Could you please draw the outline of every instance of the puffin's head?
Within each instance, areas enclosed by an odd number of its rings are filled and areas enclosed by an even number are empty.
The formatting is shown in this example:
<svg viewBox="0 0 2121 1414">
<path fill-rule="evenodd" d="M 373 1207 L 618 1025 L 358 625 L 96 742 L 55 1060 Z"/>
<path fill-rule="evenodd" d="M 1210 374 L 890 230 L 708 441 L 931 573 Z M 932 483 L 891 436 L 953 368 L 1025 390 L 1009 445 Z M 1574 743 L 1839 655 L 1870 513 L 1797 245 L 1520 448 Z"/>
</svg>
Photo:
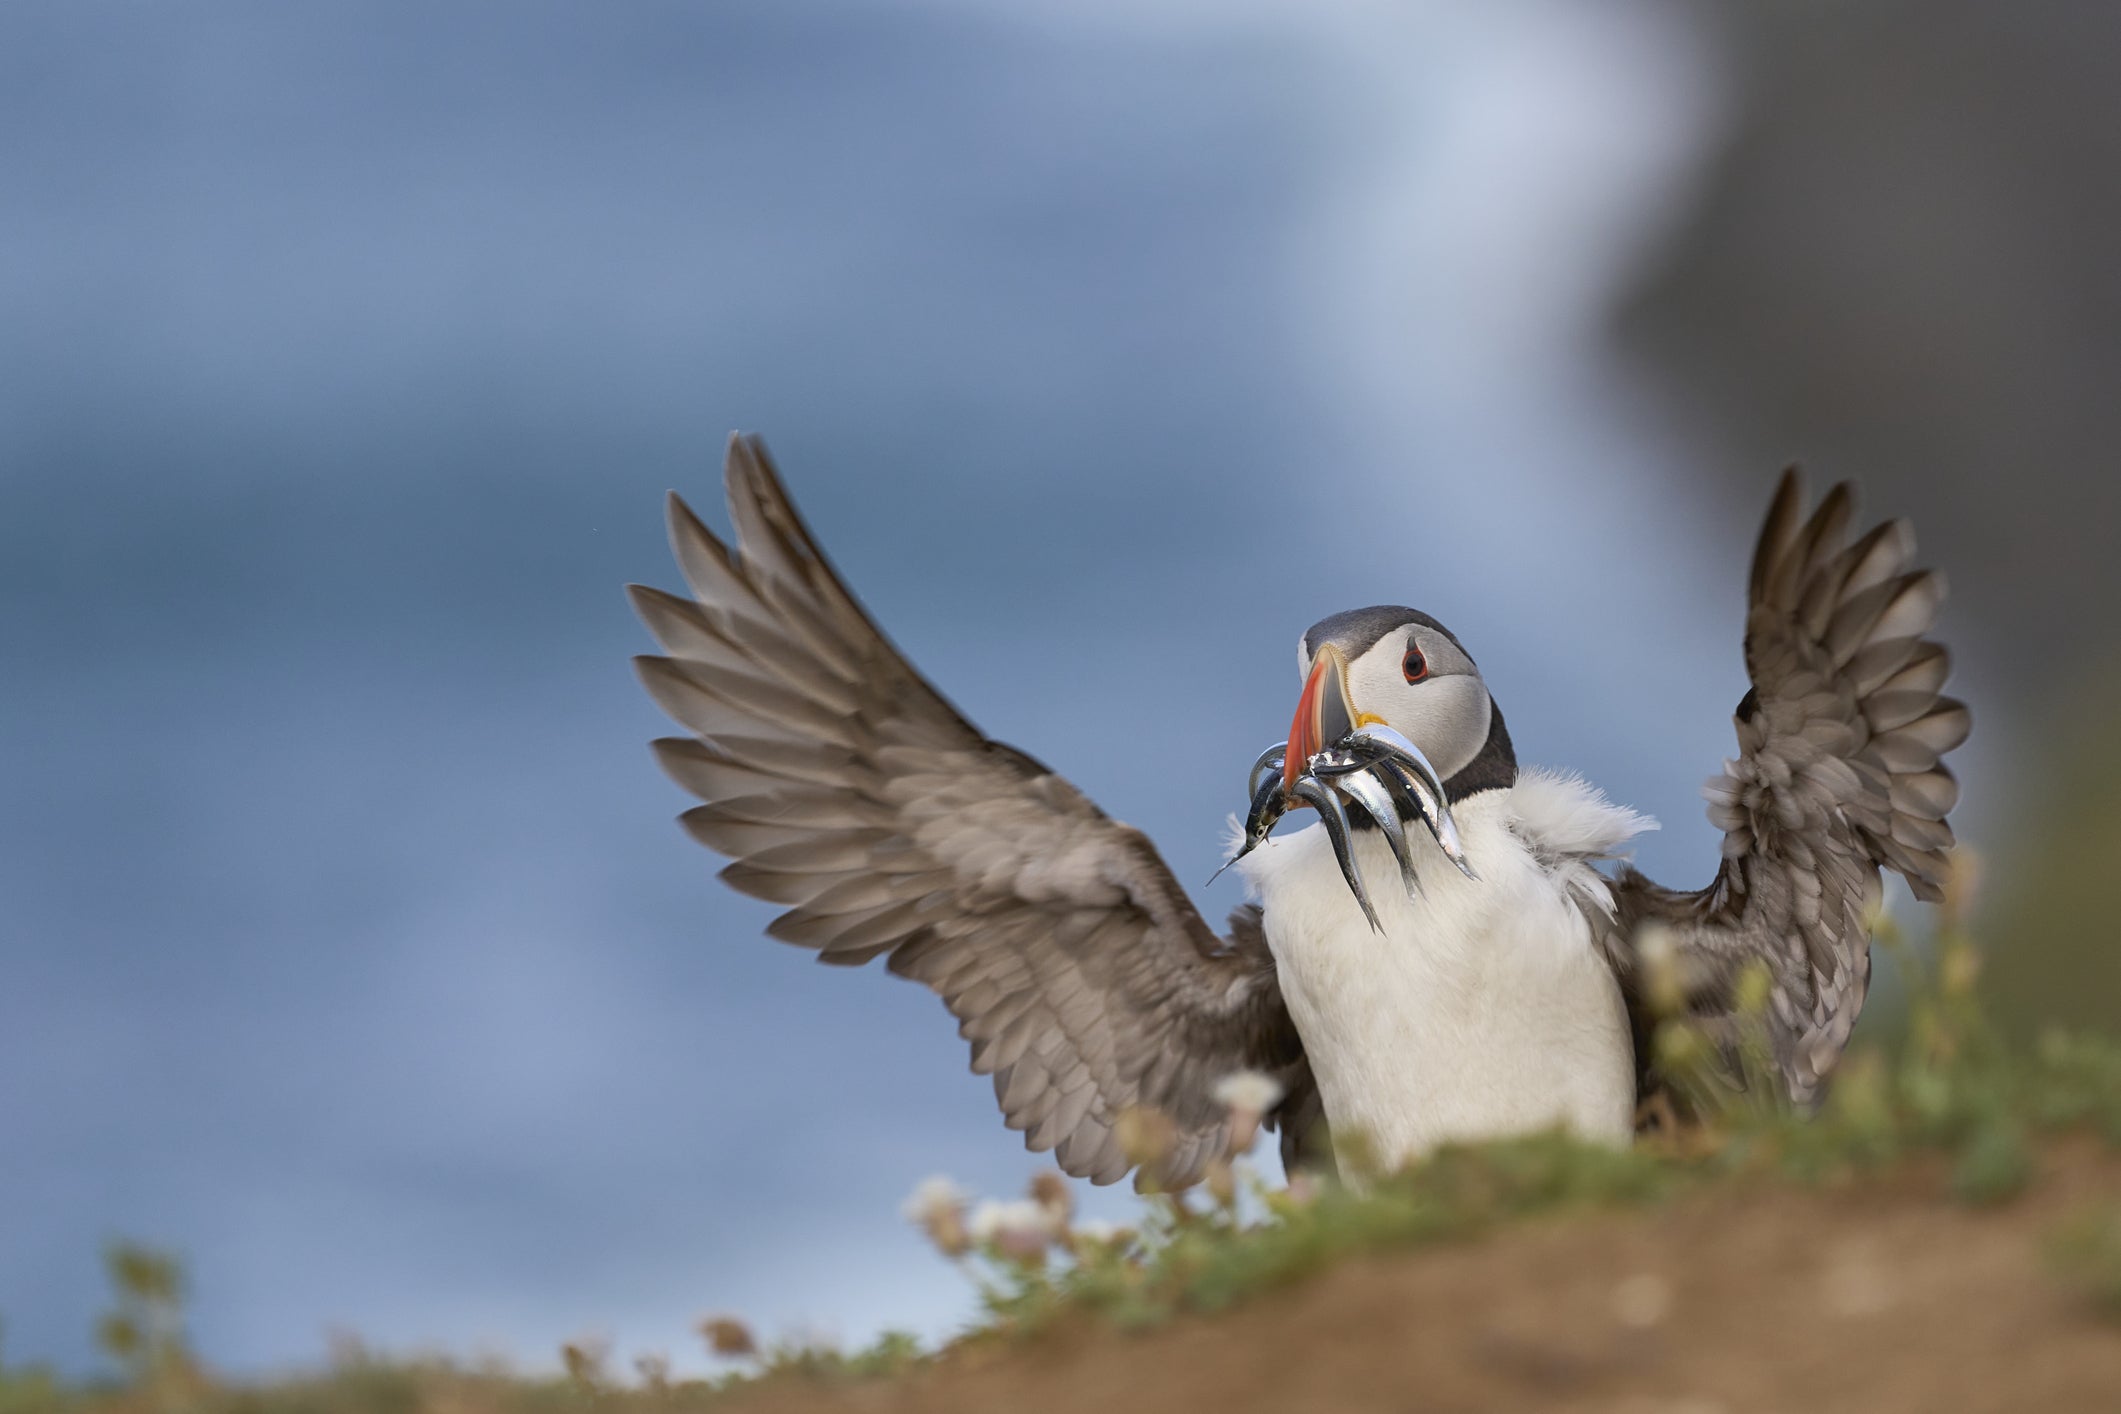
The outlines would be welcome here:
<svg viewBox="0 0 2121 1414">
<path fill-rule="evenodd" d="M 1503 718 L 1475 664 L 1455 635 L 1427 613 L 1401 606 L 1378 606 L 1339 613 L 1312 625 L 1299 643 L 1299 669 L 1305 683 L 1289 736 L 1284 781 L 1293 786 L 1308 759 L 1357 727 L 1375 723 L 1394 729 L 1427 755 L 1453 802 L 1475 792 L 1514 784 L 1518 773 L 1513 749 Z"/>
<path fill-rule="evenodd" d="M 1403 607 L 1381 606 L 1341 613 L 1316 623 L 1299 642 L 1299 667 L 1305 682 L 1288 740 L 1270 747 L 1254 762 L 1250 806 L 1239 848 L 1224 869 L 1261 844 L 1287 811 L 1301 806 L 1318 810 L 1345 881 L 1374 929 L 1381 926 L 1359 872 L 1351 841 L 1349 807 L 1384 833 L 1410 894 L 1419 888 L 1406 827 L 1419 821 L 1446 856 L 1470 879 L 1478 879 L 1451 815 L 1451 803 L 1479 791 L 1510 787 L 1518 778 L 1515 757 L 1503 719 L 1474 663 L 1454 635 L 1427 614 Z"/>
</svg>

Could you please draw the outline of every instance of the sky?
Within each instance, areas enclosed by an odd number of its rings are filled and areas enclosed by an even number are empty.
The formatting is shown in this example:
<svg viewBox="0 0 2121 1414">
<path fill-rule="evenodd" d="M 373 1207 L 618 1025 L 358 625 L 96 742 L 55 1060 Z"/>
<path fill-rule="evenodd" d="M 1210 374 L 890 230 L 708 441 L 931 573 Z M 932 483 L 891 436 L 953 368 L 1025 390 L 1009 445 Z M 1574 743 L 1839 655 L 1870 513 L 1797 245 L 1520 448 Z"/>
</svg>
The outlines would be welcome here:
<svg viewBox="0 0 2121 1414">
<path fill-rule="evenodd" d="M 900 1198 L 931 1171 L 1007 1195 L 1035 1171 L 933 996 L 874 970 L 850 975 L 759 936 L 772 910 L 721 888 L 645 745 L 670 730 L 633 681 L 626 581 L 676 586 L 660 523 L 669 487 L 719 519 L 718 456 L 729 429 L 763 432 L 825 546 L 899 644 L 985 729 L 1036 754 L 1157 840 L 1183 880 L 1206 879 L 1252 756 L 1286 727 L 1300 630 L 1339 608 L 1406 601 L 1441 616 L 1479 657 L 1527 761 L 1571 767 L 1668 823 L 1640 858 L 1672 884 L 1706 880 L 1717 853 L 1696 792 L 1731 747 L 1743 565 L 1754 514 L 1688 478 L 1658 394 L 1604 352 L 1606 305 L 1679 205 L 1722 120 L 1715 58 L 1664 6 L 1098 3 L 370 3 L 157 5 L 29 0 L 0 15 L 0 1069 L 0 1306 L 8 1356 L 91 1370 L 101 1244 L 124 1235 L 183 1254 L 201 1355 L 240 1374 L 317 1362 L 333 1329 L 397 1352 L 499 1353 L 536 1364 L 584 1333 L 693 1360 L 696 1316 L 736 1310 L 770 1333 L 860 1340 L 889 1325 L 940 1334 L 971 1313 L 970 1288 L 898 1218 Z M 1242 898 L 1229 878 L 1195 895 L 1216 918 Z"/>
</svg>

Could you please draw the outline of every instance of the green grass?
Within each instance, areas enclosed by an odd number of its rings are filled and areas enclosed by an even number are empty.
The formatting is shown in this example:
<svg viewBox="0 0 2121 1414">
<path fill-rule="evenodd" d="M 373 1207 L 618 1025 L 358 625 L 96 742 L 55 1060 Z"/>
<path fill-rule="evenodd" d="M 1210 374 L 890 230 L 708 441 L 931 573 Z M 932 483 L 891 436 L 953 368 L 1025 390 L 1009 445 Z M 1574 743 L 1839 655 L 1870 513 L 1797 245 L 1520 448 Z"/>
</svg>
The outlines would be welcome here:
<svg viewBox="0 0 2121 1414">
<path fill-rule="evenodd" d="M 1818 1185 L 1893 1169 L 1920 1158 L 1944 1158 L 1950 1193 L 1971 1206 L 2006 1203 L 2035 1178 L 2037 1147 L 2049 1136 L 2090 1130 L 2121 1148 L 2121 1045 L 2090 1036 L 2050 1033 L 2029 1049 L 2009 1044 L 1984 1017 L 1977 995 L 1979 956 L 1947 910 L 1945 927 L 1928 952 L 1918 954 L 1882 919 L 1877 939 L 1907 978 L 1907 1013 L 1889 1045 L 1869 1045 L 1848 1055 L 1824 1108 L 1808 1116 L 1760 1098 L 1778 1093 L 1764 1060 L 1764 988 L 1753 988 L 1751 1027 L 1739 1050 L 1746 1085 L 1734 1091 L 1703 1039 L 1682 1023 L 1667 1024 L 1657 1039 L 1659 1056 L 1709 1115 L 1700 1128 L 1618 1152 L 1553 1134 L 1443 1151 L 1401 1174 L 1362 1174 L 1357 1186 L 1324 1188 L 1306 1202 L 1254 1189 L 1249 1203 L 1203 1205 L 1184 1196 L 1155 1198 L 1139 1242 L 1055 1265 L 990 1260 L 983 1294 L 993 1333 L 1031 1334 L 1070 1316 L 1139 1329 L 1183 1312 L 1210 1312 L 1297 1281 L 1351 1255 L 1417 1247 L 1486 1233 L 1530 1215 L 1643 1206 L 1714 1184 L 1749 1180 Z"/>
<path fill-rule="evenodd" d="M 2004 1204 L 2037 1179 L 2039 1153 L 2056 1135 L 2092 1133 L 2121 1148 L 2121 1044 L 2053 1031 L 2029 1046 L 2010 1043 L 1985 1019 L 1977 998 L 1978 954 L 1947 913 L 1943 933 L 1919 956 L 1884 924 L 1878 940 L 1908 978 L 1906 1010 L 1887 1043 L 1870 1043 L 1847 1056 L 1824 1108 L 1806 1117 L 1771 1104 L 1757 1035 L 1739 1047 L 1748 1084 L 1734 1091 L 1685 1024 L 1668 1025 L 1656 1044 L 1689 1093 L 1711 1104 L 1704 1123 L 1623 1151 L 1582 1144 L 1557 1133 L 1442 1151 L 1402 1173 L 1373 1173 L 1356 1142 L 1342 1148 L 1355 1182 L 1269 1190 L 1236 1165 L 1193 1193 L 1147 1197 L 1136 1229 L 1107 1235 L 1069 1221 L 1066 1188 L 1048 1174 L 1033 1189 L 1053 1227 L 1032 1242 L 970 1238 L 961 1201 L 931 1231 L 978 1285 L 986 1316 L 969 1343 L 1021 1340 L 1067 1320 L 1141 1330 L 1183 1313 L 1213 1313 L 1303 1280 L 1349 1257 L 1465 1240 L 1537 1215 L 1642 1208 L 1725 1183 L 1827 1184 L 1919 1166 L 1967 1205 Z M 738 1322 L 705 1323 L 702 1334 L 730 1361 L 724 1377 L 673 1382 L 655 1360 L 615 1374 L 594 1347 L 568 1346 L 559 1376 L 380 1361 L 349 1347 L 326 1374 L 262 1388 L 226 1387 L 205 1376 L 184 1343 L 183 1273 L 170 1258 L 126 1246 L 108 1254 L 114 1302 L 97 1327 L 114 1372 L 102 1385 L 65 1385 L 46 1371 L 0 1366 L 0 1414 L 386 1414 L 456 1407 L 464 1412 L 692 1408 L 714 1404 L 731 1386 L 764 1379 L 840 1383 L 898 1377 L 931 1358 L 902 1333 L 850 1354 L 804 1345 L 757 1348 Z M 2049 1256 L 2057 1275 L 2121 1318 L 2121 1206 L 2091 1209 L 2051 1236 Z"/>
</svg>

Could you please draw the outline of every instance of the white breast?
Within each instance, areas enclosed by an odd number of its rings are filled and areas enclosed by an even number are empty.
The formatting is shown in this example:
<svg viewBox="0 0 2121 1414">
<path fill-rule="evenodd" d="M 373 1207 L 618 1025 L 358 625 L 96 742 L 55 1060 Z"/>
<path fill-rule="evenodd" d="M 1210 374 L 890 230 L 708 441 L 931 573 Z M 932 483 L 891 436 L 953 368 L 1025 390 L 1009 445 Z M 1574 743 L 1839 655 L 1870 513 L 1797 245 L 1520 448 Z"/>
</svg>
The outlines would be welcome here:
<svg viewBox="0 0 2121 1414">
<path fill-rule="evenodd" d="M 1537 774 L 1512 789 L 1478 793 L 1453 810 L 1478 881 L 1463 878 L 1418 825 L 1408 830 L 1424 891 L 1409 899 L 1388 846 L 1374 830 L 1354 834 L 1355 855 L 1384 930 L 1373 932 L 1349 892 L 1320 825 L 1269 841 L 1244 861 L 1264 908 L 1264 931 L 1277 963 L 1282 991 L 1306 1048 L 1330 1124 L 1338 1133 L 1362 1132 L 1387 1164 L 1396 1164 L 1445 1142 L 1498 1137 L 1563 1125 L 1587 1138 L 1623 1143 L 1630 1137 L 1635 1098 L 1632 1048 L 1624 1006 L 1611 971 L 1594 949 L 1580 897 L 1603 889 L 1585 862 L 1652 822 L 1608 805 L 1581 782 Z M 1539 831 L 1544 824 L 1568 846 L 1559 857 Z"/>
</svg>

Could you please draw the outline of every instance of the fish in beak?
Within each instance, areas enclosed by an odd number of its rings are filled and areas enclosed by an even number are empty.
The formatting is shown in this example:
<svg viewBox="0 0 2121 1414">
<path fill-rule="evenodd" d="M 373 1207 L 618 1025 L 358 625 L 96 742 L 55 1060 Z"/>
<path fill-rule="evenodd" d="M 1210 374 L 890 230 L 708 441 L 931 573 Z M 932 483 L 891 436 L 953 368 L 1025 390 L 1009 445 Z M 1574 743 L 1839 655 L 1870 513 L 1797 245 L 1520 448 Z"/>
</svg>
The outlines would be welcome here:
<svg viewBox="0 0 2121 1414">
<path fill-rule="evenodd" d="M 1412 896 L 1421 890 L 1404 826 L 1411 820 L 1421 820 L 1448 859 L 1471 880 L 1478 877 L 1466 858 L 1441 780 L 1421 749 L 1376 716 L 1357 712 L 1347 688 L 1347 661 L 1339 648 L 1329 642 L 1318 649 L 1297 706 L 1287 741 L 1262 752 L 1251 770 L 1251 798 L 1243 843 L 1217 874 L 1259 846 L 1289 809 L 1307 805 L 1319 811 L 1343 877 L 1374 931 L 1382 930 L 1354 858 L 1346 807 L 1351 803 L 1378 826 L 1398 862 L 1403 885 Z"/>
</svg>

